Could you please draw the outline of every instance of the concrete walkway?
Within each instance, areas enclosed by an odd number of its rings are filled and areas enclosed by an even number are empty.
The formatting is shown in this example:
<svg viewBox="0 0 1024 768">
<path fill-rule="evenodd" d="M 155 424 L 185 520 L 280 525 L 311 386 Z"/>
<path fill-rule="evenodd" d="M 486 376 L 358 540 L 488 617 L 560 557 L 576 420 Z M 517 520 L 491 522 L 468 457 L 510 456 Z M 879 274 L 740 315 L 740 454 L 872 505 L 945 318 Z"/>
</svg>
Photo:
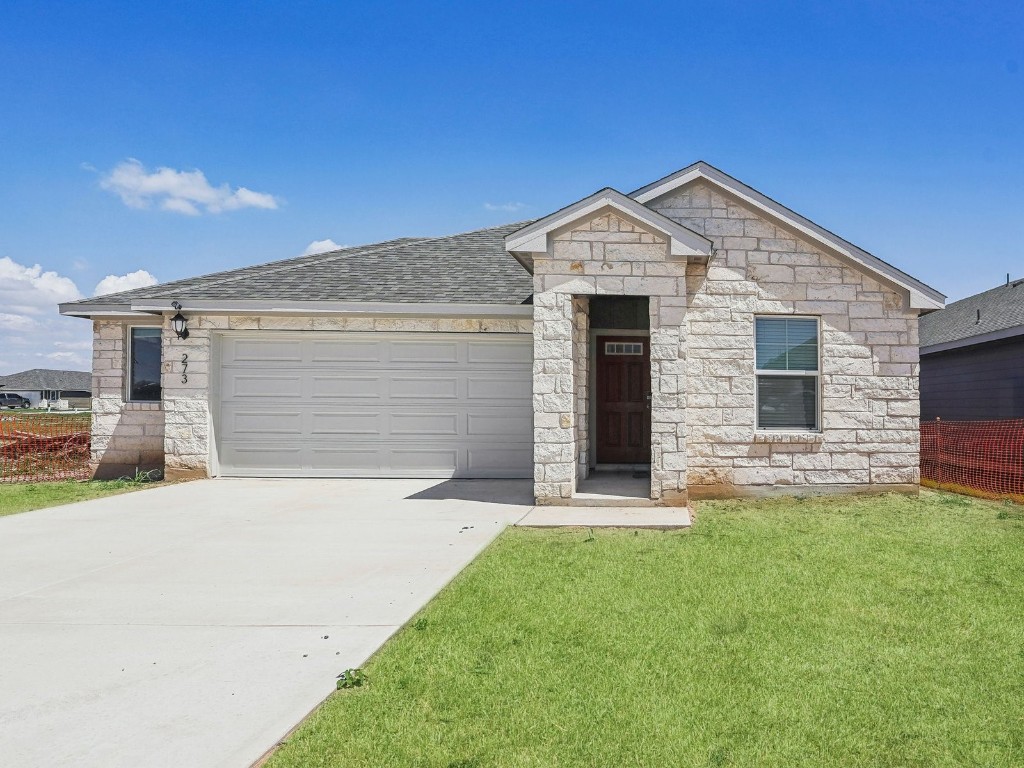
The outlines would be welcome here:
<svg viewBox="0 0 1024 768">
<path fill-rule="evenodd" d="M 332 691 L 337 673 L 358 666 L 505 528 L 531 510 L 530 481 L 206 480 L 0 518 L 0 763 L 5 767 L 248 766 Z"/>
</svg>

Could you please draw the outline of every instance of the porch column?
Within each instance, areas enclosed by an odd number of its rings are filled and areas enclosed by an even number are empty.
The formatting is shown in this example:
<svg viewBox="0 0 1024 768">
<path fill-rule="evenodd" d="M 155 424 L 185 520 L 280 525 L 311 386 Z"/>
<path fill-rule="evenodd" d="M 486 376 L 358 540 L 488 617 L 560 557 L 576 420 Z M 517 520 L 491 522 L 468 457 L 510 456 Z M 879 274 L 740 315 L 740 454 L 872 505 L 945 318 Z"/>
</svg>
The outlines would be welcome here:
<svg viewBox="0 0 1024 768">
<path fill-rule="evenodd" d="M 663 503 L 685 505 L 687 501 L 687 444 L 685 399 L 686 379 L 685 374 L 686 340 L 684 327 L 686 300 L 685 296 L 651 296 L 650 302 L 651 379 L 652 383 L 651 424 L 652 435 L 651 466 L 652 498 L 660 499 Z"/>
<path fill-rule="evenodd" d="M 576 423 L 576 455 L 577 467 L 576 478 L 577 482 L 586 479 L 589 474 L 591 444 L 589 432 L 590 400 L 590 367 L 589 312 L 590 298 L 586 296 L 576 296 L 572 299 L 573 313 L 573 370 L 575 390 L 574 404 Z"/>
<path fill-rule="evenodd" d="M 573 350 L 574 342 L 574 303 L 571 293 L 537 292 L 534 297 L 534 352 L 533 375 L 535 494 L 536 504 L 556 504 L 572 497 L 576 486 L 576 459 L 577 453 Z"/>
</svg>

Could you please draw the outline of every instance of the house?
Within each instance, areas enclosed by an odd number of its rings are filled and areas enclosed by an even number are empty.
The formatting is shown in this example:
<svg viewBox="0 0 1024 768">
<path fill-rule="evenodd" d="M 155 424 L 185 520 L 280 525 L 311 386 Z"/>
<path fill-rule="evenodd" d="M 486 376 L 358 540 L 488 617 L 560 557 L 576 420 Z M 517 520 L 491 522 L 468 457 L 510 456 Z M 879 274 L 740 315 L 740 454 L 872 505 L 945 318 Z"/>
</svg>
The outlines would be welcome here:
<svg viewBox="0 0 1024 768">
<path fill-rule="evenodd" d="M 920 325 L 921 361 L 920 365 L 921 419 L 970 420 L 1024 419 L 1024 280 L 1011 281 L 1008 275 L 1005 285 L 965 298 L 922 318 Z"/>
<path fill-rule="evenodd" d="M 122 474 L 136 466 L 165 463 L 167 475 L 530 478 L 539 504 L 576 504 L 595 471 L 621 468 L 648 478 L 650 504 L 682 505 L 690 498 L 780 492 L 916 491 L 918 480 L 918 317 L 943 306 L 943 294 L 702 161 L 628 194 L 605 188 L 540 219 L 444 237 L 405 238 L 249 267 L 61 305 L 62 314 L 91 318 L 94 331 L 94 460 L 97 476 Z"/>
<path fill-rule="evenodd" d="M 92 376 L 89 372 L 66 370 L 40 369 L 30 369 L 22 372 L 0 377 L 0 391 L 18 394 L 29 400 L 32 407 L 38 407 L 42 401 L 52 401 L 67 400 L 72 407 L 89 408 L 91 403 Z"/>
</svg>

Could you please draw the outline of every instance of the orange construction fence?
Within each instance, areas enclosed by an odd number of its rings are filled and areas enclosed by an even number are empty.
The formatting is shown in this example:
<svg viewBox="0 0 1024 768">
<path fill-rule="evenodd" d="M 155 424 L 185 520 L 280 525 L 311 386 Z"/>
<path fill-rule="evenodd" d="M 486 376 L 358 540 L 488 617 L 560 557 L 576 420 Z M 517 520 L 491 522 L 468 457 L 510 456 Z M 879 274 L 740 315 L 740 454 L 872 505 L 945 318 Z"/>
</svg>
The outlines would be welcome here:
<svg viewBox="0 0 1024 768">
<path fill-rule="evenodd" d="M 921 422 L 921 456 L 920 463 L 922 484 L 945 489 L 993 498 L 1009 498 L 1024 502 L 1024 419 L 989 421 L 945 421 L 937 420 Z"/>
<path fill-rule="evenodd" d="M 89 478 L 91 413 L 66 414 L 24 414 L 0 411 L 0 482 L 30 482 Z"/>
</svg>

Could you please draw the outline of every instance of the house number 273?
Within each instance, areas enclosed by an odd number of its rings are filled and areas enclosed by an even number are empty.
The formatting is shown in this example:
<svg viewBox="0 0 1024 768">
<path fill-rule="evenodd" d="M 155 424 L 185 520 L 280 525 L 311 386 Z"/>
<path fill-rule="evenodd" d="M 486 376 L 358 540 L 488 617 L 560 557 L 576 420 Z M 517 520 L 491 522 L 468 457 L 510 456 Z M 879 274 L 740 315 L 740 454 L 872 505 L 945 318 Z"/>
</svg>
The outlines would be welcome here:
<svg viewBox="0 0 1024 768">
<path fill-rule="evenodd" d="M 188 379 L 187 374 L 188 361 L 188 357 L 187 353 L 182 354 L 181 362 L 182 366 L 181 383 L 187 383 Z"/>
</svg>

